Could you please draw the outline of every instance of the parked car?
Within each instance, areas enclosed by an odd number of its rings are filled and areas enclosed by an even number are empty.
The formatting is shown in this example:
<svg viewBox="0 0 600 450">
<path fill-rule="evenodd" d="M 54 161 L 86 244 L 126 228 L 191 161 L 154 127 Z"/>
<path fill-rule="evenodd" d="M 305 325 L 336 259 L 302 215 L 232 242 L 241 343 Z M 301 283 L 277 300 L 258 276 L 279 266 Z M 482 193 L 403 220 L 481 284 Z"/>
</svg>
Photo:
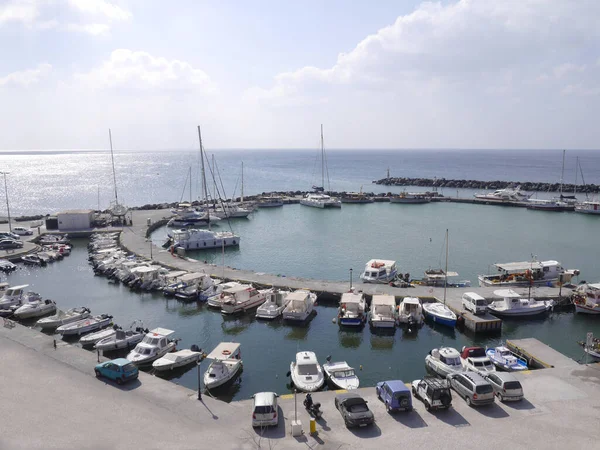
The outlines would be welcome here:
<svg viewBox="0 0 600 450">
<path fill-rule="evenodd" d="M 412 396 L 409 388 L 400 380 L 391 380 L 377 383 L 376 388 L 376 393 L 379 399 L 381 399 L 384 403 L 388 412 L 401 410 L 406 411 L 412 411 Z"/>
<path fill-rule="evenodd" d="M 464 372 L 462 373 L 456 373 L 448 375 L 447 378 L 451 386 L 465 401 L 469 406 L 482 405 L 494 403 L 494 391 L 492 386 L 481 374 L 474 372 Z"/>
<path fill-rule="evenodd" d="M 1 240 L 0 241 L 0 249 L 10 249 L 21 248 L 23 247 L 23 243 L 19 241 L 12 239 L 3 239 Z"/>
<path fill-rule="evenodd" d="M 335 397 L 335 406 L 339 411 L 347 427 L 360 427 L 370 425 L 374 423 L 375 419 L 372 411 L 370 411 L 365 400 L 359 395 L 355 393 L 347 393 L 345 394 L 340 394 Z"/>
<path fill-rule="evenodd" d="M 414 380 L 412 383 L 412 392 L 415 398 L 420 399 L 424 404 L 427 411 L 441 409 L 447 409 L 451 407 L 452 395 L 447 381 L 432 377 L 426 377 L 420 380 Z"/>
<path fill-rule="evenodd" d="M 33 230 L 23 227 L 14 227 L 13 229 L 13 233 L 19 235 L 33 235 Z"/>
<path fill-rule="evenodd" d="M 253 404 L 252 423 L 252 427 L 267 426 L 278 426 L 278 409 L 277 402 L 278 394 L 271 392 L 261 392 L 253 395 L 254 405 Z"/>
<path fill-rule="evenodd" d="M 101 363 L 95 366 L 95 374 L 97 378 L 104 377 L 117 382 L 120 385 L 131 380 L 137 379 L 139 375 L 139 371 L 137 367 L 127 359 L 123 358 L 119 358 L 113 360 Z"/>
<path fill-rule="evenodd" d="M 508 401 L 521 401 L 524 397 L 523 390 L 521 385 L 517 378 L 512 373 L 502 372 L 494 372 L 485 375 L 484 378 L 491 384 L 495 394 L 501 402 Z"/>
<path fill-rule="evenodd" d="M 0 238 L 3 239 L 9 239 L 20 240 L 20 236 L 18 234 L 10 232 L 0 232 Z"/>
</svg>

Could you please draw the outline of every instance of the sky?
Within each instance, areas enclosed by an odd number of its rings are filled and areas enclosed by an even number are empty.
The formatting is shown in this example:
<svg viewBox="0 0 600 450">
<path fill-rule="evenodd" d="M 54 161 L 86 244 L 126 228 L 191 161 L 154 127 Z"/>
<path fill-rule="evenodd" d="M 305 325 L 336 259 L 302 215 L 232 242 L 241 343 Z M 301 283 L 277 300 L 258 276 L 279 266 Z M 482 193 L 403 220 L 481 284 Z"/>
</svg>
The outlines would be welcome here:
<svg viewBox="0 0 600 450">
<path fill-rule="evenodd" d="M 406 0 L 351 1 L 333 0 L 274 1 L 135 0 L 0 0 L 0 150 L 58 149 L 108 149 L 108 128 L 112 129 L 115 150 L 188 149 L 197 148 L 197 125 L 201 125 L 206 148 L 252 148 L 275 149 L 318 147 L 323 123 L 326 148 L 387 149 L 441 148 L 470 149 L 599 149 L 600 132 L 600 0 L 469 0 L 429 2 Z"/>
</svg>

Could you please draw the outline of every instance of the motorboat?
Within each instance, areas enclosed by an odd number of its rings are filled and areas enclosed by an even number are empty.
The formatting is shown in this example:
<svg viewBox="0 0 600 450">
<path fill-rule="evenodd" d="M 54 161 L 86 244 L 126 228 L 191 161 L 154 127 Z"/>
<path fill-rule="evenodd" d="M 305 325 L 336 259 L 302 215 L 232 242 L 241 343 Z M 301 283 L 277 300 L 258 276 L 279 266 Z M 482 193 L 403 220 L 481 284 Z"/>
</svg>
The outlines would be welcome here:
<svg viewBox="0 0 600 450">
<path fill-rule="evenodd" d="M 543 314 L 553 309 L 554 304 L 554 300 L 535 300 L 530 298 L 526 299 L 520 297 L 518 293 L 511 289 L 502 289 L 494 291 L 494 295 L 502 298 L 502 300 L 496 300 L 488 305 L 488 311 L 492 314 L 502 318 L 509 317 L 528 317 Z"/>
<path fill-rule="evenodd" d="M 479 373 L 480 375 L 484 375 L 487 373 L 496 371 L 495 366 L 487 355 L 485 349 L 481 347 L 463 347 L 460 356 L 462 364 L 466 371 L 471 371 Z"/>
<path fill-rule="evenodd" d="M 302 322 L 308 319 L 308 317 L 312 314 L 317 297 L 315 294 L 307 290 L 297 290 L 287 295 L 289 301 L 282 314 L 284 321 L 293 321 Z"/>
<path fill-rule="evenodd" d="M 399 194 L 391 196 L 389 199 L 390 203 L 413 204 L 422 204 L 431 202 L 431 197 L 425 193 L 411 193 L 403 192 Z"/>
<path fill-rule="evenodd" d="M 5 259 L 0 259 L 0 271 L 4 272 L 5 273 L 10 273 L 17 269 L 17 266 L 13 263 Z"/>
<path fill-rule="evenodd" d="M 588 342 L 588 340 L 578 342 L 579 345 L 583 347 L 585 353 L 590 356 L 595 360 L 600 360 L 600 339 L 596 338 L 592 338 L 591 342 Z"/>
<path fill-rule="evenodd" d="M 205 301 L 207 298 L 206 294 L 202 294 L 209 289 L 214 283 L 211 277 L 204 273 L 189 273 L 181 276 L 178 280 L 181 285 L 177 290 L 176 288 L 175 297 L 185 301 L 189 301 L 200 300 Z"/>
<path fill-rule="evenodd" d="M 295 387 L 301 391 L 306 392 L 314 392 L 319 390 L 323 387 L 325 380 L 322 368 L 318 362 L 314 352 L 307 351 L 297 352 L 295 361 L 291 361 L 290 369 L 291 379 Z"/>
<path fill-rule="evenodd" d="M 347 192 L 341 196 L 341 203 L 362 204 L 373 203 L 374 199 L 367 195 L 362 192 L 362 186 L 360 192 Z"/>
<path fill-rule="evenodd" d="M 587 201 L 578 203 L 575 207 L 574 211 L 580 213 L 596 215 L 600 215 L 600 201 Z"/>
<path fill-rule="evenodd" d="M 41 299 L 26 303 L 25 303 L 14 311 L 14 317 L 21 320 L 34 318 L 43 316 L 49 314 L 55 313 L 57 308 L 54 301 L 49 299 L 43 300 Z"/>
<path fill-rule="evenodd" d="M 213 215 L 221 219 L 242 218 L 247 218 L 252 212 L 252 210 L 246 209 L 237 205 L 223 203 L 222 206 L 211 210 L 211 219 Z"/>
<path fill-rule="evenodd" d="M 239 283 L 233 281 L 231 282 L 220 283 L 213 285 L 212 289 L 213 293 L 209 295 L 207 292 L 207 304 L 209 307 L 221 309 L 223 301 L 226 298 L 224 292 L 229 289 L 237 287 L 243 285 Z M 249 284 L 244 286 L 250 286 Z"/>
<path fill-rule="evenodd" d="M 57 328 L 56 332 L 64 336 L 79 335 L 102 329 L 111 325 L 112 323 L 112 316 L 107 314 L 101 314 L 60 326 Z"/>
<path fill-rule="evenodd" d="M 437 375 L 445 379 L 448 375 L 459 372 L 463 372 L 465 370 L 462 364 L 459 352 L 455 348 L 449 347 L 433 348 L 425 358 L 425 367 Z"/>
<path fill-rule="evenodd" d="M 212 360 L 203 377 L 204 385 L 209 390 L 222 386 L 236 377 L 242 369 L 243 364 L 241 358 L 240 344 L 231 342 L 221 342 L 215 349 L 205 357 Z"/>
<path fill-rule="evenodd" d="M 405 297 L 400 303 L 398 307 L 398 323 L 401 325 L 405 325 L 411 328 L 414 326 L 421 326 L 424 321 L 422 306 L 419 298 L 413 297 Z"/>
<path fill-rule="evenodd" d="M 322 366 L 325 377 L 331 388 L 338 390 L 347 390 L 358 389 L 359 385 L 359 379 L 355 372 L 356 371 L 345 362 L 330 362 L 330 357 L 328 357 L 326 363 Z"/>
<path fill-rule="evenodd" d="M 368 316 L 370 326 L 374 328 L 395 328 L 397 320 L 397 313 L 395 296 L 390 295 L 377 294 L 372 296 L 371 307 Z"/>
<path fill-rule="evenodd" d="M 355 327 L 364 325 L 367 319 L 367 306 L 364 294 L 361 292 L 356 292 L 353 290 L 342 294 L 338 311 L 338 324 L 341 326 L 350 326 Z"/>
<path fill-rule="evenodd" d="M 100 340 L 95 344 L 94 348 L 99 351 L 111 351 L 125 349 L 129 350 L 137 345 L 149 331 L 143 327 L 143 325 L 133 328 L 133 323 L 129 330 L 117 329 L 115 334 L 104 338 Z"/>
<path fill-rule="evenodd" d="M 456 325 L 457 317 L 455 313 L 451 310 L 445 304 L 436 302 L 432 302 L 428 303 L 425 303 L 422 305 L 424 316 L 429 319 L 436 323 L 450 327 L 454 328 Z"/>
<path fill-rule="evenodd" d="M 56 329 L 57 327 L 84 319 L 90 316 L 90 309 L 85 307 L 77 307 L 64 311 L 59 309 L 54 315 L 39 320 L 35 325 L 39 327 L 43 330 L 49 330 Z"/>
<path fill-rule="evenodd" d="M 527 194 L 521 191 L 520 186 L 512 187 L 514 186 L 509 186 L 506 188 L 497 190 L 492 193 L 480 194 L 475 194 L 474 197 L 479 200 L 483 200 L 487 202 L 494 203 L 522 203 L 528 201 L 532 194 Z"/>
<path fill-rule="evenodd" d="M 191 364 L 197 363 L 202 357 L 203 353 L 197 346 L 193 345 L 191 349 L 185 349 L 174 352 L 168 353 L 162 357 L 156 360 L 152 363 L 152 367 L 157 371 L 164 371 L 171 370 Z"/>
<path fill-rule="evenodd" d="M 42 266 L 46 265 L 47 261 L 47 260 L 36 254 L 31 254 L 29 255 L 25 255 L 21 257 L 21 261 L 27 265 L 31 265 Z"/>
<path fill-rule="evenodd" d="M 282 315 L 283 311 L 290 301 L 289 296 L 290 292 L 278 289 L 274 289 L 267 293 L 265 302 L 259 306 L 256 312 L 256 318 L 259 319 L 272 320 Z"/>
<path fill-rule="evenodd" d="M 580 313 L 596 315 L 600 314 L 600 283 L 596 283 L 594 284 L 586 284 L 578 286 L 573 299 L 573 303 L 575 306 L 575 312 Z"/>
<path fill-rule="evenodd" d="M 230 232 L 215 232 L 210 230 L 194 229 L 180 229 L 173 231 L 172 244 L 172 248 L 182 248 L 186 250 L 198 250 L 218 248 L 224 247 L 239 246 L 240 240 L 240 236 Z"/>
<path fill-rule="evenodd" d="M 24 289 L 30 285 L 20 285 L 16 286 L 9 287 L 5 290 L 0 300 L 0 310 L 7 310 L 11 307 L 22 303 L 24 295 Z"/>
<path fill-rule="evenodd" d="M 560 262 L 553 260 L 539 261 L 535 258 L 531 261 L 504 263 L 500 263 L 494 264 L 498 273 L 491 275 L 479 275 L 478 278 L 480 287 L 526 286 L 535 285 L 545 285 L 558 282 L 566 283 L 570 282 L 572 278 L 579 275 L 580 271 L 576 269 L 564 269 Z"/>
<path fill-rule="evenodd" d="M 305 197 L 300 200 L 300 204 L 307 206 L 319 208 L 341 208 L 342 204 L 340 200 L 336 198 L 323 193 L 316 193 L 308 193 Z"/>
<path fill-rule="evenodd" d="M 111 326 L 113 327 L 103 329 L 99 331 L 91 333 L 81 337 L 78 343 L 85 347 L 92 347 L 98 342 L 102 340 L 116 335 L 116 331 L 120 330 L 122 328 L 116 325 Z"/>
<path fill-rule="evenodd" d="M 558 199 L 529 199 L 526 207 L 531 210 L 552 211 L 561 212 L 574 210 L 574 206 L 572 206 L 565 202 Z"/>
<path fill-rule="evenodd" d="M 242 313 L 257 307 L 266 301 L 266 294 L 268 290 L 259 290 L 252 286 L 244 285 L 231 288 L 223 292 L 224 296 L 221 307 L 221 313 L 227 315 Z"/>
<path fill-rule="evenodd" d="M 282 197 L 272 195 L 270 196 L 265 196 L 259 197 L 258 201 L 256 206 L 259 208 L 267 208 L 280 207 L 284 205 L 284 203 Z"/>
<path fill-rule="evenodd" d="M 143 338 L 127 356 L 126 358 L 136 365 L 144 365 L 149 364 L 168 353 L 176 350 L 177 341 L 169 338 L 175 331 L 163 328 L 155 328 L 146 334 Z"/>
<path fill-rule="evenodd" d="M 386 284 L 395 279 L 397 275 L 396 261 L 377 259 L 371 259 L 366 263 L 364 272 L 360 276 L 361 280 L 366 283 L 381 283 Z"/>
<path fill-rule="evenodd" d="M 516 356 L 505 346 L 500 346 L 493 348 L 486 349 L 486 354 L 493 364 L 499 369 L 510 372 L 527 370 L 528 366 L 526 361 Z"/>
<path fill-rule="evenodd" d="M 460 275 L 456 272 L 452 271 L 447 272 L 443 269 L 429 269 L 424 271 L 424 278 L 420 280 L 420 284 L 428 286 L 441 287 L 470 287 L 471 283 L 470 280 L 465 280 L 453 281 L 452 279 L 457 277 Z"/>
</svg>

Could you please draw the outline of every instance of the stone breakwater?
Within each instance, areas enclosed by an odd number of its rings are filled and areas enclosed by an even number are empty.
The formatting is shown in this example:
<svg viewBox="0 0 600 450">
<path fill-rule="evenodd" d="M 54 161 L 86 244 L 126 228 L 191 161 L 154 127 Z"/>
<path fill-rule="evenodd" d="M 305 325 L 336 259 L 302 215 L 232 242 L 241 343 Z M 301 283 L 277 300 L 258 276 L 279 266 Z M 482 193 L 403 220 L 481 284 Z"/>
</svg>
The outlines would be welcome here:
<svg viewBox="0 0 600 450">
<path fill-rule="evenodd" d="M 438 178 L 433 179 L 423 178 L 389 177 L 378 180 L 372 182 L 379 185 L 394 186 L 417 186 L 443 188 L 461 188 L 470 189 L 493 190 L 506 188 L 512 186 L 520 186 L 522 191 L 539 192 L 560 192 L 560 183 L 525 182 L 515 181 L 514 182 L 497 180 L 493 181 L 461 180 Z M 580 185 L 576 186 L 572 184 L 563 184 L 562 190 L 566 195 L 575 191 L 578 193 L 596 193 L 600 192 L 600 186 L 593 184 Z"/>
</svg>

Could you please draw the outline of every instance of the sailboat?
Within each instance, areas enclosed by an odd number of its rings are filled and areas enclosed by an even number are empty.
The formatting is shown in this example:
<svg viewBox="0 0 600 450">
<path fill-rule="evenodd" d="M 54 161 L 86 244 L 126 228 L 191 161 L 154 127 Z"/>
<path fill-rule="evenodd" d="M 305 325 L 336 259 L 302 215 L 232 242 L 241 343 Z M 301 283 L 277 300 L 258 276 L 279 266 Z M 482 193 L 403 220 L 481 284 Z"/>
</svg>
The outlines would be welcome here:
<svg viewBox="0 0 600 450">
<path fill-rule="evenodd" d="M 457 320 L 456 314 L 446 306 L 446 301 L 447 279 L 444 282 L 444 291 L 443 304 L 438 302 L 428 303 L 424 303 L 422 306 L 424 315 L 435 323 L 436 323 L 454 328 Z M 446 230 L 446 256 L 445 273 L 448 273 L 448 251 L 449 247 L 448 238 L 448 230 Z"/>
<path fill-rule="evenodd" d="M 575 209 L 575 205 L 577 201 L 575 196 L 569 196 L 563 195 L 564 166 L 565 164 L 565 150 L 563 150 L 562 167 L 559 192 L 559 196 L 551 199 L 530 199 L 527 205 L 527 209 L 549 211 L 572 211 Z"/>
<path fill-rule="evenodd" d="M 111 131 L 109 128 L 109 136 L 111 155 L 111 159 L 113 176 L 115 196 L 115 201 L 111 203 L 110 211 L 112 216 L 122 218 L 127 214 L 128 210 L 126 206 L 119 203 L 118 198 L 117 188 L 115 167 L 114 162 L 114 157 Z"/>
<path fill-rule="evenodd" d="M 321 163 L 322 181 L 320 186 L 314 185 L 312 186 L 314 193 L 308 193 L 300 202 L 300 204 L 323 209 L 326 208 L 341 208 L 341 201 L 324 193 L 325 167 L 325 157 L 323 133 L 323 127 L 321 124 Z"/>
</svg>

